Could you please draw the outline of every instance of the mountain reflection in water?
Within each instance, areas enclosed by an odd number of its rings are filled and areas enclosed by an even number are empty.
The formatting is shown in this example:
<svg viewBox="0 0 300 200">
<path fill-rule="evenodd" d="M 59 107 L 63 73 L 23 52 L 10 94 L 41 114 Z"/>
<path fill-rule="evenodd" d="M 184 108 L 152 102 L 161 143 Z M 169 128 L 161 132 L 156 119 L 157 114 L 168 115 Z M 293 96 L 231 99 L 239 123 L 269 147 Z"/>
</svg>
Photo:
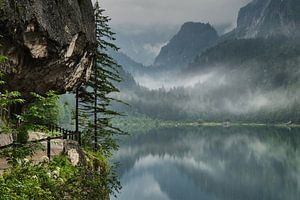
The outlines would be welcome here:
<svg viewBox="0 0 300 200">
<path fill-rule="evenodd" d="M 243 128 L 204 127 L 200 128 L 168 128 L 153 130 L 143 134 L 135 133 L 128 137 L 122 139 L 120 150 L 116 155 L 115 159 L 122 164 L 119 170 L 123 189 L 117 198 L 121 200 L 193 200 L 197 199 L 206 200 L 298 200 L 300 195 L 300 130 L 295 129 L 255 128 Z"/>
</svg>

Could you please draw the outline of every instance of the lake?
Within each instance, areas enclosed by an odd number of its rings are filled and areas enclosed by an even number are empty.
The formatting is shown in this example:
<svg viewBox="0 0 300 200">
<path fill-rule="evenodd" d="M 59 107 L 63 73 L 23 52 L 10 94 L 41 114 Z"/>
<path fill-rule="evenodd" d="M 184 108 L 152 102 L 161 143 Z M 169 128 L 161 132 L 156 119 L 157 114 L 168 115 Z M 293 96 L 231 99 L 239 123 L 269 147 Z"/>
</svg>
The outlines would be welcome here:
<svg viewBox="0 0 300 200">
<path fill-rule="evenodd" d="M 117 161 L 121 163 L 119 174 L 123 188 L 118 197 L 121 200 L 235 200 L 298 200 L 300 196 L 300 129 L 275 128 L 260 127 L 256 128 L 222 127 L 190 127 L 188 128 L 165 128 L 153 130 L 143 133 L 135 133 L 122 139 L 120 149 L 115 156 Z"/>
</svg>

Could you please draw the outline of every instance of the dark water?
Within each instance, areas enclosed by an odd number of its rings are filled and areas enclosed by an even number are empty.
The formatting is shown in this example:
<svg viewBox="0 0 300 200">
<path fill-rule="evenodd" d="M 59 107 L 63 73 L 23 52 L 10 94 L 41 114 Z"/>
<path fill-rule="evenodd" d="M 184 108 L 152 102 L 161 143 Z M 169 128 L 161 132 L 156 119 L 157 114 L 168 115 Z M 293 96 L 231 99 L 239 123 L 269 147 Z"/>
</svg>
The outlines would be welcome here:
<svg viewBox="0 0 300 200">
<path fill-rule="evenodd" d="M 116 159 L 122 164 L 119 171 L 123 188 L 117 199 L 124 200 L 247 200 L 300 200 L 300 131 L 296 129 L 252 128 L 220 128 L 173 128 L 154 130 L 141 134 L 136 134 L 123 140 L 119 151 L 116 155 Z"/>
</svg>

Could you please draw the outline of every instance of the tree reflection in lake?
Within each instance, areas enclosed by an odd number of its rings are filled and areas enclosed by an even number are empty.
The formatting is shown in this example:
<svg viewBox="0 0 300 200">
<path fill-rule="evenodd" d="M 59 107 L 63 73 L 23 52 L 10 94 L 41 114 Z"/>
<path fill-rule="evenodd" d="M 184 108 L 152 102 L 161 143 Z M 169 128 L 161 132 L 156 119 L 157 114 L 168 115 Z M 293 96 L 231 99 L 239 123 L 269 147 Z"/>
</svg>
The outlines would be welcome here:
<svg viewBox="0 0 300 200">
<path fill-rule="evenodd" d="M 145 134 L 136 133 L 122 141 L 121 147 L 115 158 L 122 164 L 119 172 L 123 188 L 118 198 L 122 200 L 193 200 L 198 199 L 207 200 L 292 200 L 300 198 L 300 130 L 295 129 L 255 128 L 244 128 L 203 127 L 199 128 L 173 128 L 153 130 Z"/>
</svg>

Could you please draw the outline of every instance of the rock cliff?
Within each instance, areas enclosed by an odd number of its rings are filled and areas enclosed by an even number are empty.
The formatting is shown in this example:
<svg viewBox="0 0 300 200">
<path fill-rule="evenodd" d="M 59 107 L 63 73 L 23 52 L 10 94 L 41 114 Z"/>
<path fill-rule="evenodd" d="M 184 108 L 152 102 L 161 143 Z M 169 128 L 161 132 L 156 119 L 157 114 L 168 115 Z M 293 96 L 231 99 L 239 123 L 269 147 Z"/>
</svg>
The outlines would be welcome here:
<svg viewBox="0 0 300 200">
<path fill-rule="evenodd" d="M 260 37 L 267 38 L 277 36 L 283 36 L 291 38 L 295 37 L 299 37 L 300 31 L 300 0 L 254 0 L 240 10 L 237 23 L 237 27 L 234 31 L 234 34 L 239 38 L 251 38 Z"/>
<path fill-rule="evenodd" d="M 49 90 L 55 90 L 62 93 L 68 90 L 74 89 L 88 78 L 93 60 L 93 54 L 95 46 L 95 27 L 92 2 L 88 0 L 0 0 L 0 54 L 7 56 L 10 61 L 0 64 L 0 69 L 6 74 L 7 88 L 19 91 L 26 95 L 30 92 L 44 93 Z"/>
</svg>

